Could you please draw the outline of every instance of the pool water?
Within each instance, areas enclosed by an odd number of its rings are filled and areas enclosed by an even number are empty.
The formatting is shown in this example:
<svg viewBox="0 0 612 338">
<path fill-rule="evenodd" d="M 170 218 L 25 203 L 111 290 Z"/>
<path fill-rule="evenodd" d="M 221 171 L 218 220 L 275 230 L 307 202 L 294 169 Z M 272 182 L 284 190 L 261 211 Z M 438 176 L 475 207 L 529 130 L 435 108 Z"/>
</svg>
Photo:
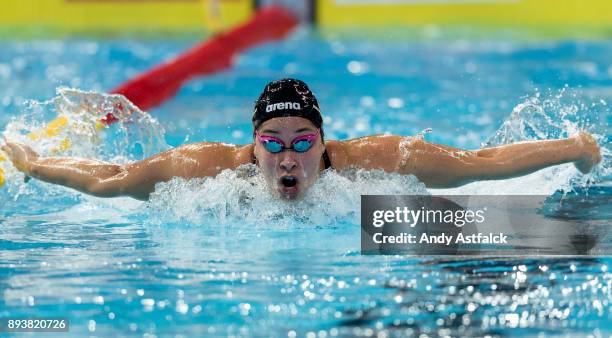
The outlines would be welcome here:
<svg viewBox="0 0 612 338">
<path fill-rule="evenodd" d="M 125 198 L 99 199 L 34 181 L 24 185 L 22 176 L 4 164 L 9 182 L 0 192 L 0 317 L 35 316 L 64 316 L 70 318 L 70 336 L 275 336 L 282 337 L 383 336 L 611 336 L 612 256 L 534 257 L 464 257 L 364 256 L 360 255 L 359 204 L 361 194 L 409 194 L 429 192 L 415 177 L 375 172 L 325 173 L 302 202 L 290 203 L 276 200 L 268 194 L 256 168 L 247 166 L 212 178 L 187 181 L 178 178 L 158 186 L 148 203 Z M 74 142 L 65 155 L 88 156 L 119 162 L 135 160 L 173 146 L 196 141 L 250 142 L 252 104 L 267 81 L 287 75 L 305 80 L 317 95 L 324 114 L 326 138 L 343 139 L 378 133 L 424 136 L 426 140 L 468 149 L 517 141 L 567 136 L 582 128 L 594 133 L 602 146 L 604 160 L 592 175 L 582 176 L 569 164 L 543 170 L 522 178 L 492 182 L 480 182 L 455 189 L 433 190 L 429 193 L 540 194 L 568 200 L 562 214 L 544 216 L 600 227 L 610 225 L 612 194 L 610 157 L 612 81 L 611 40 L 536 41 L 511 38 L 410 40 L 323 36 L 302 29 L 283 42 L 261 46 L 238 57 L 232 70 L 190 82 L 170 101 L 148 114 L 137 112 L 128 121 L 97 135 L 90 127 L 100 107 L 113 110 L 121 98 L 98 94 L 191 46 L 196 38 L 161 40 L 45 40 L 0 42 L 0 128 L 7 137 L 28 141 L 22 135 L 63 114 L 80 126 L 63 134 Z M 47 140 L 32 145 L 48 155 L 58 140 Z M 599 238 L 609 250 L 612 239 L 605 231 Z"/>
</svg>

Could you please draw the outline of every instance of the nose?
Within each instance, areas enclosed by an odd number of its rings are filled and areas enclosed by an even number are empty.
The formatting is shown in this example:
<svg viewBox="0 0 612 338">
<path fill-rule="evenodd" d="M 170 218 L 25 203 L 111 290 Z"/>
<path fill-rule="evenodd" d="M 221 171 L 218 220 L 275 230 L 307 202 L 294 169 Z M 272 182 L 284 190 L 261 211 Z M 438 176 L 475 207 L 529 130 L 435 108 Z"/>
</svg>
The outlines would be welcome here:
<svg viewBox="0 0 612 338">
<path fill-rule="evenodd" d="M 281 169 L 287 172 L 289 172 L 295 168 L 298 164 L 294 157 L 289 151 L 285 151 L 281 156 L 282 156 L 281 161 L 279 164 Z"/>
</svg>

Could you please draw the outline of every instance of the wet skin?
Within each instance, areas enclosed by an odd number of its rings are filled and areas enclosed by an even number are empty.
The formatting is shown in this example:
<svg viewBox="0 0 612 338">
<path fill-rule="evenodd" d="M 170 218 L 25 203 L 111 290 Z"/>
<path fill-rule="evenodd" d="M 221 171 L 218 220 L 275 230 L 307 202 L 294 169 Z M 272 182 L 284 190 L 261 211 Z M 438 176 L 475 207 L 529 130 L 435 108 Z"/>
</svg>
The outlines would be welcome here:
<svg viewBox="0 0 612 338">
<path fill-rule="evenodd" d="M 272 153 L 266 150 L 262 142 L 255 138 L 253 153 L 270 190 L 287 199 L 294 199 L 299 197 L 314 184 L 323 166 L 322 155 L 326 148 L 319 136 L 308 151 L 302 153 L 286 150 L 279 153 Z M 282 140 L 287 147 L 297 137 L 304 135 L 317 133 L 317 129 L 309 120 L 298 117 L 288 117 L 271 119 L 265 122 L 259 127 L 258 132 L 263 136 L 271 136 Z M 295 176 L 297 183 L 290 187 L 282 184 L 283 178 Z"/>
<path fill-rule="evenodd" d="M 377 169 L 389 172 L 414 175 L 429 188 L 450 188 L 476 181 L 504 179 L 525 175 L 549 166 L 572 162 L 580 172 L 587 174 L 601 159 L 601 151 L 593 136 L 582 131 L 569 138 L 554 140 L 531 141 L 474 150 L 464 150 L 444 145 L 427 142 L 420 138 L 392 135 L 374 135 L 343 141 L 328 141 L 316 140 L 311 149 L 304 153 L 289 151 L 273 154 L 265 150 L 259 141 L 246 145 L 234 145 L 217 142 L 203 142 L 188 144 L 159 153 L 143 160 L 125 164 L 114 164 L 96 160 L 64 157 L 41 157 L 27 145 L 6 140 L 0 148 L 17 169 L 36 179 L 73 188 L 79 191 L 101 197 L 129 196 L 145 201 L 155 189 L 155 184 L 179 177 L 186 179 L 215 176 L 225 169 L 234 169 L 241 165 L 251 163 L 255 156 L 268 185 L 273 193 L 290 200 L 299 198 L 314 184 L 324 166 L 322 159 L 323 150 L 327 150 L 334 169 L 341 170 L 353 166 L 368 170 Z M 316 129 L 310 121 L 299 117 L 281 117 L 266 121 L 259 129 L 260 134 L 280 138 L 287 146 L 297 136 L 314 133 Z M 297 184 L 289 187 L 281 183 L 283 177 L 294 176 Z"/>
</svg>

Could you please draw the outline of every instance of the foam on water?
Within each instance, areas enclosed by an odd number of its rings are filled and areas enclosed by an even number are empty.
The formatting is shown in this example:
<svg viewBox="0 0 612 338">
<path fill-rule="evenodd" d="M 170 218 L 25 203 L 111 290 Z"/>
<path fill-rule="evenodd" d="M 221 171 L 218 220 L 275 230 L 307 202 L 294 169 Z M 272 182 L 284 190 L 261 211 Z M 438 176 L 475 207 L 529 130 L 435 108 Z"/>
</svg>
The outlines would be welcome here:
<svg viewBox="0 0 612 338">
<path fill-rule="evenodd" d="M 237 170 L 225 170 L 216 177 L 187 180 L 175 178 L 168 182 L 158 184 L 147 205 L 150 221 L 163 224 L 168 223 L 211 224 L 237 225 L 248 223 L 248 226 L 264 226 L 274 222 L 275 226 L 312 225 L 329 225 L 348 220 L 358 223 L 360 199 L 361 194 L 427 194 L 425 187 L 416 177 L 396 174 L 388 174 L 381 171 L 367 171 L 359 169 L 352 169 L 339 173 L 333 170 L 324 171 L 321 176 L 307 192 L 303 198 L 297 201 L 286 201 L 275 196 L 268 189 L 258 167 L 252 164 L 240 166 Z"/>
<path fill-rule="evenodd" d="M 301 201 L 279 201 L 267 188 L 257 166 L 247 165 L 234 171 L 226 170 L 216 177 L 191 180 L 175 179 L 158 185 L 147 205 L 151 222 L 163 223 L 186 222 L 192 224 L 207 222 L 230 224 L 242 223 L 245 218 L 257 224 L 273 221 L 287 225 L 296 223 L 331 224 L 340 219 L 358 221 L 358 210 L 360 194 L 413 194 L 428 193 L 423 184 L 414 177 L 375 171 L 351 170 L 341 173 L 326 170 Z M 94 158 L 120 163 L 141 159 L 168 148 L 165 142 L 163 129 L 155 119 L 141 111 L 121 95 L 110 95 L 60 87 L 57 98 L 43 102 L 30 102 L 21 116 L 9 123 L 3 134 L 10 139 L 28 144 L 44 156 L 62 155 Z M 602 146 L 603 161 L 590 175 L 582 175 L 570 164 L 550 167 L 523 177 L 497 181 L 478 182 L 454 189 L 430 189 L 433 194 L 531 194 L 550 195 L 559 190 L 567 191 L 576 186 L 582 187 L 595 183 L 606 184 L 610 177 L 612 153 L 606 140 L 609 132 L 605 118 L 609 111 L 605 102 L 587 104 L 578 100 L 573 93 L 566 88 L 557 93 L 550 93 L 543 99 L 539 93 L 525 98 L 524 102 L 516 106 L 508 118 L 484 146 L 496 146 L 515 142 L 568 137 L 582 129 L 590 131 Z M 16 199 L 25 193 L 30 203 L 36 203 L 36 196 L 42 196 L 41 205 L 50 198 L 78 199 L 80 195 L 63 188 L 39 182 L 24 184 L 22 176 L 5 161 L 0 163 L 5 171 L 8 183 L 1 193 Z M 25 135 L 41 129 L 50 116 L 64 117 L 68 119 L 68 127 L 60 131 L 57 136 L 45 138 L 35 141 Z M 96 123 L 109 112 L 121 121 L 101 131 L 96 130 Z M 70 139 L 70 147 L 61 153 L 56 150 L 63 139 Z M 432 129 L 428 129 L 416 136 L 423 138 Z"/>
<path fill-rule="evenodd" d="M 362 194 L 471 194 L 491 195 L 502 194 L 552 195 L 559 190 L 568 192 L 572 188 L 604 183 L 609 180 L 611 163 L 609 144 L 606 140 L 607 126 L 605 119 L 608 106 L 604 103 L 587 104 L 578 100 L 573 92 L 566 88 L 556 93 L 549 93 L 545 99 L 539 93 L 525 98 L 524 102 L 516 106 L 508 118 L 484 146 L 496 146 L 517 142 L 569 137 L 582 129 L 592 133 L 602 147 L 603 161 L 590 175 L 581 175 L 571 163 L 550 167 L 525 176 L 506 180 L 478 182 L 454 189 L 425 189 L 424 185 L 413 176 L 405 176 L 377 171 L 351 170 L 342 173 L 326 171 L 301 201 L 280 201 L 268 191 L 258 168 L 253 165 L 247 165 L 236 171 L 225 171 L 216 177 L 189 181 L 177 178 L 167 183 L 159 184 L 148 205 L 157 217 L 148 217 L 156 222 L 186 222 L 192 224 L 207 222 L 230 224 L 264 225 L 272 221 L 281 226 L 292 224 L 332 224 L 340 220 L 350 220 L 358 224 L 360 198 Z M 427 129 L 416 136 L 422 138 L 432 130 Z"/>
</svg>

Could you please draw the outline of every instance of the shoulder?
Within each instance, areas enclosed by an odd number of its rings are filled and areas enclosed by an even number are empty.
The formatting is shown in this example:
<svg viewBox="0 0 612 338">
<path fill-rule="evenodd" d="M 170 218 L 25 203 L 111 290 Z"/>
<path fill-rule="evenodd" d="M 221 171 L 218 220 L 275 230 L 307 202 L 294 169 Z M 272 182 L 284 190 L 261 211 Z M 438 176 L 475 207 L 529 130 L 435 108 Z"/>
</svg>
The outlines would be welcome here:
<svg viewBox="0 0 612 338">
<path fill-rule="evenodd" d="M 345 168 L 348 164 L 348 155 L 347 151 L 349 148 L 346 143 L 346 141 L 327 140 L 325 143 L 325 148 L 327 152 L 333 167 L 338 170 Z"/>
<path fill-rule="evenodd" d="M 224 168 L 234 168 L 242 164 L 248 163 L 252 162 L 253 144 L 241 145 L 230 144 L 221 142 L 195 142 L 197 143 L 185 144 L 171 150 L 174 156 L 177 155 L 185 160 L 195 160 L 201 166 L 205 167 Z"/>
<path fill-rule="evenodd" d="M 231 151 L 241 146 L 238 145 L 230 144 L 221 142 L 194 142 L 196 143 L 183 144 L 173 149 L 178 152 L 187 153 L 192 153 L 196 154 L 203 151 L 220 150 Z"/>
<path fill-rule="evenodd" d="M 233 160 L 236 167 L 241 166 L 239 165 L 245 164 L 252 163 L 254 158 L 253 151 L 254 153 L 254 144 L 249 144 L 245 145 L 239 145 L 234 147 L 233 154 Z"/>
<path fill-rule="evenodd" d="M 367 136 L 341 141 L 326 141 L 326 148 L 331 152 L 347 156 L 361 156 L 365 152 L 379 151 L 388 152 L 393 152 L 398 150 L 398 147 L 418 147 L 419 139 L 414 137 L 408 137 L 393 135 L 380 135 Z"/>
<path fill-rule="evenodd" d="M 392 170 L 397 164 L 396 162 L 401 158 L 405 146 L 407 151 L 411 146 L 410 138 L 394 135 L 373 135 L 342 141 L 327 141 L 326 146 L 334 168 L 341 170 L 342 169 L 351 166 L 361 167 L 365 169 L 377 169 Z"/>
</svg>

